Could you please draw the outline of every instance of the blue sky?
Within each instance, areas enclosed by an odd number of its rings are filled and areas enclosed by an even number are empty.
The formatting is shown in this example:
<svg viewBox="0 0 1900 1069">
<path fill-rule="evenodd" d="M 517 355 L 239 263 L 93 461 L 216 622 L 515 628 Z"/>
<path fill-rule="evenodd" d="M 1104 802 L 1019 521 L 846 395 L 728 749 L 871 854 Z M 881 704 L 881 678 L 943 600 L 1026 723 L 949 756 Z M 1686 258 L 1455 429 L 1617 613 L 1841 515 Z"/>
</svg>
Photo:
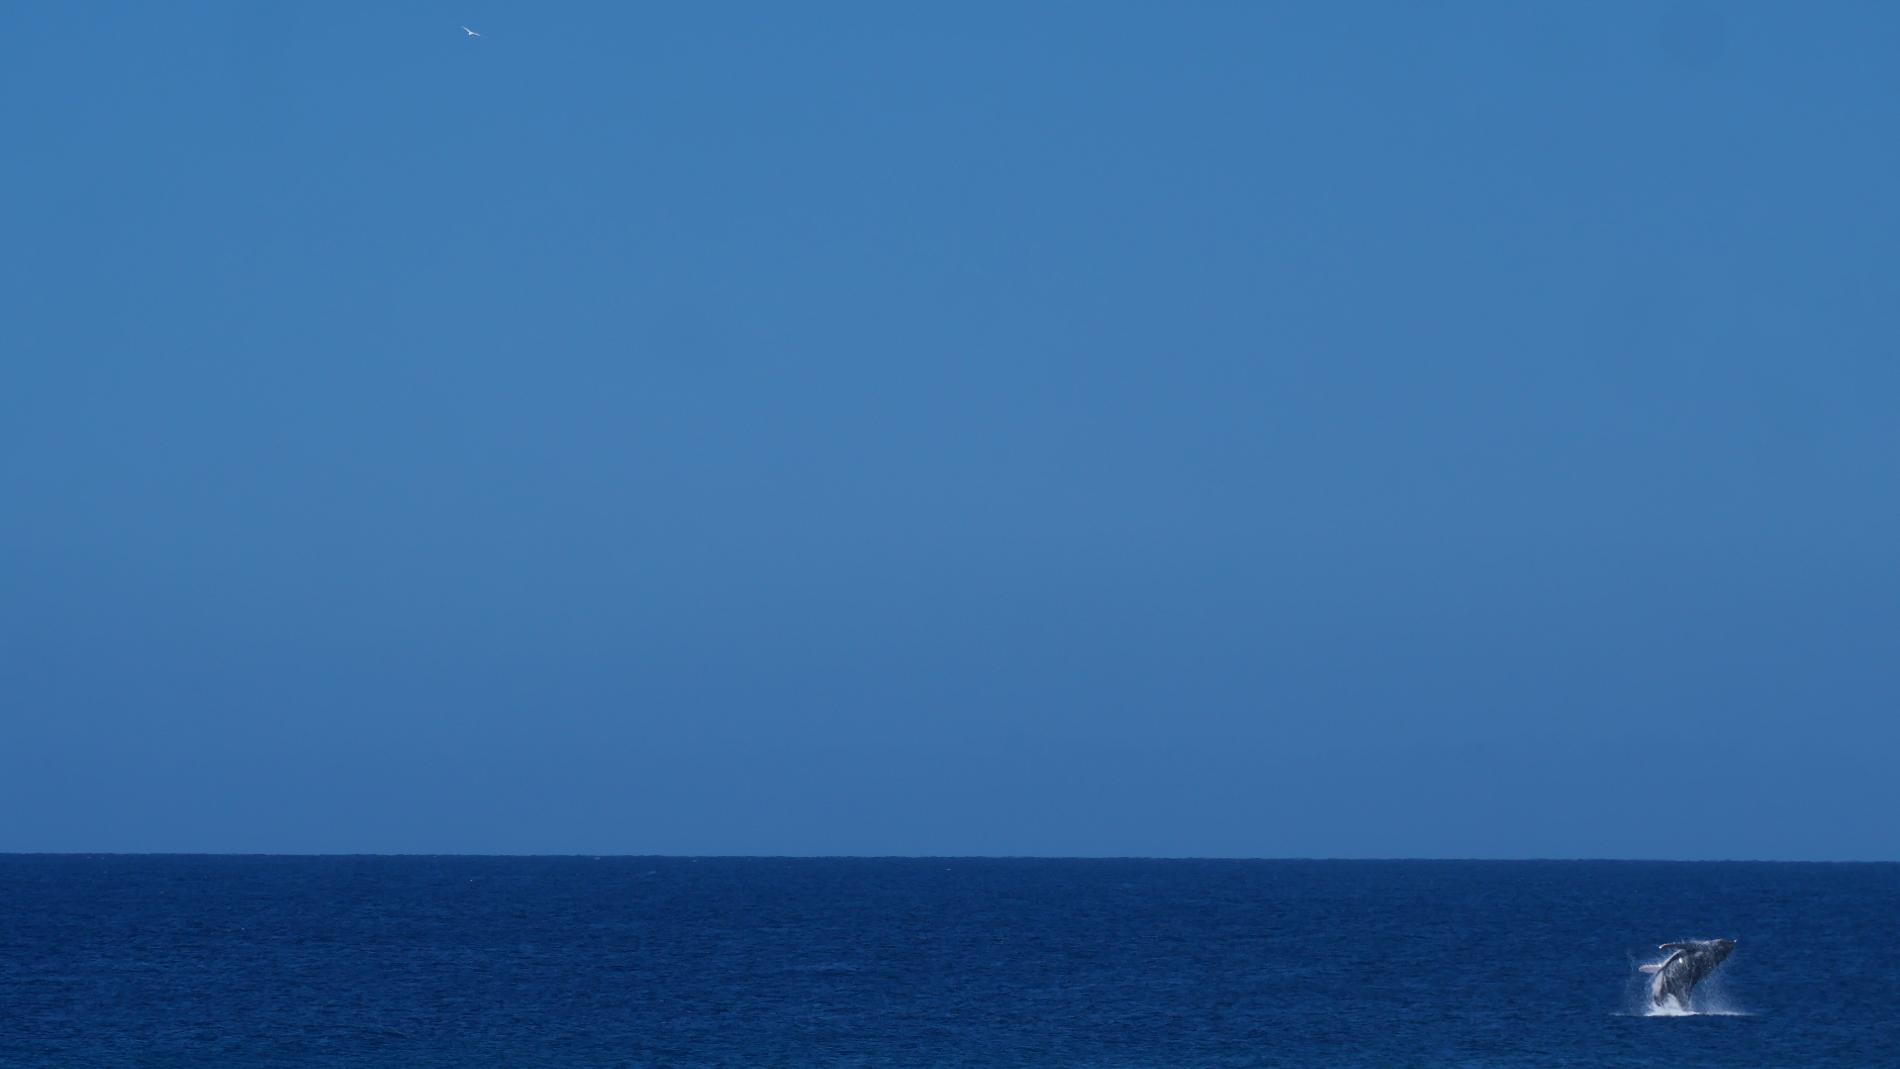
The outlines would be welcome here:
<svg viewBox="0 0 1900 1069">
<path fill-rule="evenodd" d="M 1900 10 L 1884 4 L 1195 4 L 247 5 L 11 5 L 0 22 L 0 850 L 1900 858 L 1900 553 Z"/>
</svg>

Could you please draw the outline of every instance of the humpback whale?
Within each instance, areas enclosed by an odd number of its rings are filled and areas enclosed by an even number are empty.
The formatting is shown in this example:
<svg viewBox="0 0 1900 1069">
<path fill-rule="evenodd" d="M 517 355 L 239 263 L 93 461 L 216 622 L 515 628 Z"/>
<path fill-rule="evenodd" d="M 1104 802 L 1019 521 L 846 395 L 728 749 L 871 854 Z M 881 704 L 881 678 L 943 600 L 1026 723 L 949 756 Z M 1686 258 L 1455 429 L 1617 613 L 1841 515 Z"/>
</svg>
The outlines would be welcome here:
<svg viewBox="0 0 1900 1069">
<path fill-rule="evenodd" d="M 1650 989 L 1652 1004 L 1660 1008 L 1670 999 L 1684 1010 L 1688 1009 L 1690 996 L 1695 986 L 1707 977 L 1735 948 L 1735 940 L 1715 939 L 1664 943 L 1657 948 L 1670 953 L 1662 962 L 1642 965 L 1641 972 L 1653 974 Z"/>
</svg>

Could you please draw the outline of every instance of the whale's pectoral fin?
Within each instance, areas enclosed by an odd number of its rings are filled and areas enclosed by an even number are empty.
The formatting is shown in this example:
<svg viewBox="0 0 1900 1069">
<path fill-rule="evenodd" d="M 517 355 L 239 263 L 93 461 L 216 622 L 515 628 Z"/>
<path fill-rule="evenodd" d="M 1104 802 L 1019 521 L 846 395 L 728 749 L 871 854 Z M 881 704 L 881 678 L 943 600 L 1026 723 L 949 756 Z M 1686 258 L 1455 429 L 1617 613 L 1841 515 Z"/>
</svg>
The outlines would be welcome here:
<svg viewBox="0 0 1900 1069">
<path fill-rule="evenodd" d="M 1690 949 L 1689 944 L 1672 942 L 1659 945 L 1658 950 L 1668 950 L 1672 951 Z"/>
<path fill-rule="evenodd" d="M 1639 967 L 1639 971 L 1646 974 L 1653 974 L 1659 972 L 1663 965 L 1659 963 L 1651 963 L 1649 964 L 1644 964 Z"/>
</svg>

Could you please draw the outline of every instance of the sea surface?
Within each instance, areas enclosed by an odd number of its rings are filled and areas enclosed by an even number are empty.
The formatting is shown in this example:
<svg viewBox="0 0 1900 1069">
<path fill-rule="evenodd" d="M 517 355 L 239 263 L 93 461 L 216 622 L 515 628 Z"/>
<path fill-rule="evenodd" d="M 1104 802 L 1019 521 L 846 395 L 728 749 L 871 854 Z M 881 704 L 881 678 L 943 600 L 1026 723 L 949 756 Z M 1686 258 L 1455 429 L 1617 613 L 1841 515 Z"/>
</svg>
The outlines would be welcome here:
<svg viewBox="0 0 1900 1069">
<path fill-rule="evenodd" d="M 0 856 L 0 1066 L 697 1066 L 1166 1067 L 1227 1066 L 1900 1066 L 1900 865 L 1587 862 L 101 856 Z M 1687 1017 L 1646 1016 L 1639 965 L 1665 940 L 1719 935 L 1740 943 Z"/>
</svg>

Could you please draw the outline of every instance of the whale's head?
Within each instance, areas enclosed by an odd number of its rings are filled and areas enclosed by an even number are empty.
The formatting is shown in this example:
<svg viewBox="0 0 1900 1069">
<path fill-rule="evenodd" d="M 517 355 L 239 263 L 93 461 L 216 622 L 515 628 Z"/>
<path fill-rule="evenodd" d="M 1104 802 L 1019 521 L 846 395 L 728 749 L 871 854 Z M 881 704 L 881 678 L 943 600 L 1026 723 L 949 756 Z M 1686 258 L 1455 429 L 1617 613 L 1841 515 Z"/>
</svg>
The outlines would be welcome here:
<svg viewBox="0 0 1900 1069">
<path fill-rule="evenodd" d="M 1707 944 L 1708 951 L 1718 963 L 1731 954 L 1736 944 L 1736 940 L 1723 938 L 1712 940 Z"/>
</svg>

